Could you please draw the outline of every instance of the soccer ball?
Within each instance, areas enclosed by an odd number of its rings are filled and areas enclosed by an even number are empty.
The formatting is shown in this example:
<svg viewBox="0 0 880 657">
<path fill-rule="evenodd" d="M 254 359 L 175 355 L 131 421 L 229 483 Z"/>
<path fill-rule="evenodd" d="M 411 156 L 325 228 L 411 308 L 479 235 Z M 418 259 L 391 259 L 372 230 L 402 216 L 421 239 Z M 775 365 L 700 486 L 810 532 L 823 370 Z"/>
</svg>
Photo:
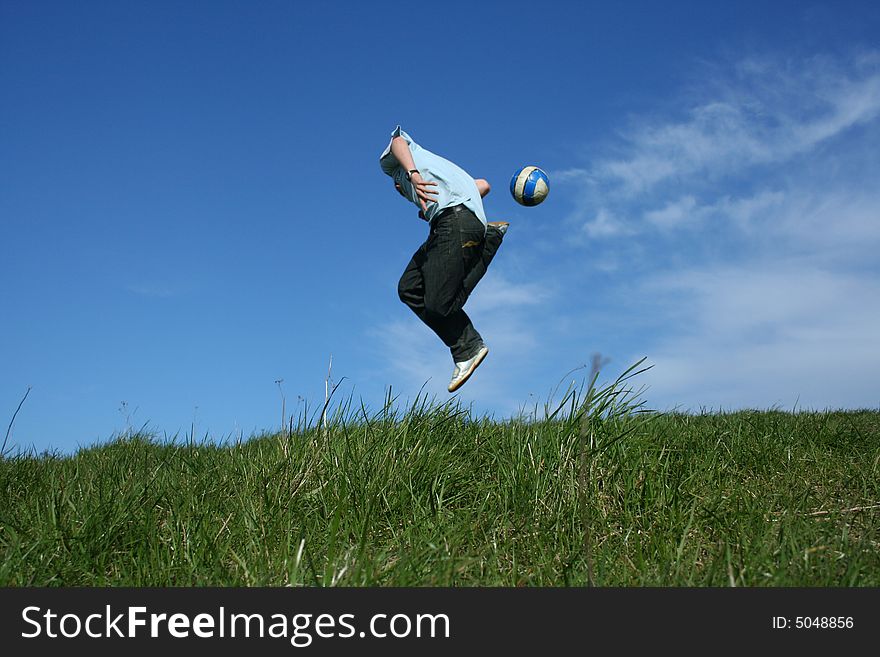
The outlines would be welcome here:
<svg viewBox="0 0 880 657">
<path fill-rule="evenodd" d="M 545 172 L 536 166 L 525 166 L 518 170 L 511 179 L 510 190 L 515 201 L 524 206 L 534 206 L 540 204 L 545 199 L 549 192 L 549 180 Z"/>
</svg>

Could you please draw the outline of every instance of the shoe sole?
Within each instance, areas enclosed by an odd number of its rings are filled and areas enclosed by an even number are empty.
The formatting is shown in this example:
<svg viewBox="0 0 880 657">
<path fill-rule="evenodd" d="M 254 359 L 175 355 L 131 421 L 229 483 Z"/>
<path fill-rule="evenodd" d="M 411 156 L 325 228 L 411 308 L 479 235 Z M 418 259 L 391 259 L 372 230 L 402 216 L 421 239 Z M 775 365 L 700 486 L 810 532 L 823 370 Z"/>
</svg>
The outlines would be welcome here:
<svg viewBox="0 0 880 657">
<path fill-rule="evenodd" d="M 479 355 L 467 373 L 455 384 L 449 386 L 447 391 L 451 393 L 454 392 L 464 385 L 477 368 L 483 361 L 488 354 L 488 348 L 484 348 L 481 355 Z"/>
</svg>

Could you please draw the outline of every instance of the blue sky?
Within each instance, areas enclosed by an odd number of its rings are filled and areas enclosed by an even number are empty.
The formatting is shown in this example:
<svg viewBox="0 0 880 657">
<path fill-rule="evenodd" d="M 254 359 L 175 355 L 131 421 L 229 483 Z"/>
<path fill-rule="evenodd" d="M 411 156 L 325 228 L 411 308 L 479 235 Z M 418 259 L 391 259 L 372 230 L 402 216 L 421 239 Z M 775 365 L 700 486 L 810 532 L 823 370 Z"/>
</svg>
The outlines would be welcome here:
<svg viewBox="0 0 880 657">
<path fill-rule="evenodd" d="M 14 424 L 7 448 L 69 451 L 142 426 L 168 437 L 191 432 L 220 441 L 278 427 L 283 392 L 289 413 L 321 405 L 330 357 L 337 394 L 380 408 L 388 387 L 405 402 L 422 387 L 442 400 L 453 367 L 447 349 L 396 299 L 396 281 L 427 229 L 379 170 L 378 158 L 395 126 L 495 186 L 485 203 L 488 216 L 512 222 L 505 245 L 466 307 L 492 352 L 458 396 L 478 413 L 506 417 L 544 402 L 561 379 L 581 379 L 594 352 L 611 359 L 602 376 L 611 379 L 643 356 L 655 367 L 640 377 L 647 406 L 659 409 L 878 408 L 880 397 L 880 8 L 871 2 L 572 2 L 481 4 L 230 2 L 10 2 L 0 1 L 0 415 L 3 432 L 28 386 L 32 389 Z M 551 196 L 538 208 L 516 206 L 506 189 L 512 172 L 526 164 L 541 166 L 551 178 Z"/>
</svg>

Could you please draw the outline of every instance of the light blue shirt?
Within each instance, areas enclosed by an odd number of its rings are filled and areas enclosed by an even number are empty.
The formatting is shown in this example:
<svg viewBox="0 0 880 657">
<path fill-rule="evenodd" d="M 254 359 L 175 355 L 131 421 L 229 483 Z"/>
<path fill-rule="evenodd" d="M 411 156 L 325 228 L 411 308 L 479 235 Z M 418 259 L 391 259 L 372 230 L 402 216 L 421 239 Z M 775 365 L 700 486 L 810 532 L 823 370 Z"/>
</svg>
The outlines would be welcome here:
<svg viewBox="0 0 880 657">
<path fill-rule="evenodd" d="M 438 194 L 436 202 L 428 202 L 425 216 L 429 222 L 442 210 L 462 203 L 473 212 L 485 226 L 487 221 L 480 194 L 474 179 L 465 171 L 453 163 L 421 147 L 413 141 L 409 135 L 398 126 L 392 133 L 392 140 L 399 135 L 408 143 L 416 167 L 426 182 L 436 182 L 437 186 L 430 189 Z M 380 164 L 383 171 L 394 179 L 408 199 L 421 209 L 421 205 L 411 182 L 407 180 L 405 171 L 391 151 L 391 141 L 380 157 Z"/>
</svg>

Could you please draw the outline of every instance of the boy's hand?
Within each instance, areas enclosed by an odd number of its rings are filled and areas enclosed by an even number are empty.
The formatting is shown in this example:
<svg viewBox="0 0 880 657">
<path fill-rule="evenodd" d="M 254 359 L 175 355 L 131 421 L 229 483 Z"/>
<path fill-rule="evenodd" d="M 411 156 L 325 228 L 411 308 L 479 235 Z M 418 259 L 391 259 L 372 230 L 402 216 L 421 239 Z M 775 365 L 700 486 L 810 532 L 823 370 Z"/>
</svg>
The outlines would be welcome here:
<svg viewBox="0 0 880 657">
<path fill-rule="evenodd" d="M 423 212 L 427 212 L 427 203 L 433 203 L 437 201 L 438 193 L 430 188 L 438 186 L 436 182 L 430 182 L 424 181 L 419 173 L 416 172 L 411 174 L 410 180 L 415 190 Z"/>
</svg>

